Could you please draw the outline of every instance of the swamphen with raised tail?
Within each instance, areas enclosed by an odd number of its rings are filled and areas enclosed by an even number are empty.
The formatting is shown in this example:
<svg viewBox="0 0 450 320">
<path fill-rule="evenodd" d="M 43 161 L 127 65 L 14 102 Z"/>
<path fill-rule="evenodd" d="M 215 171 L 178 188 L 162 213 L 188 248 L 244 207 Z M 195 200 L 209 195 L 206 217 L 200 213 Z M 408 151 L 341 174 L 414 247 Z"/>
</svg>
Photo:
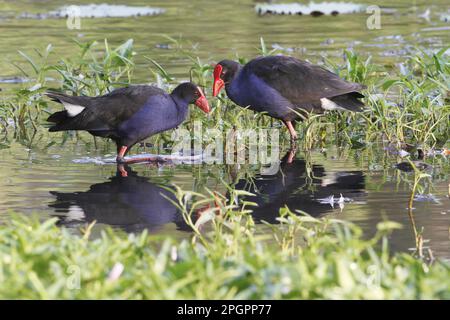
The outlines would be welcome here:
<svg viewBox="0 0 450 320">
<path fill-rule="evenodd" d="M 326 110 L 340 110 L 361 111 L 364 104 L 358 99 L 365 97 L 358 91 L 367 88 L 363 85 L 345 81 L 335 74 L 319 66 L 291 57 L 279 56 L 257 57 L 243 66 L 235 61 L 223 60 L 216 65 L 214 71 L 213 96 L 217 96 L 221 89 L 225 87 L 228 97 L 237 104 L 258 112 L 266 112 L 271 117 L 282 120 L 289 130 L 292 141 L 297 140 L 297 134 L 292 123 L 301 118 L 299 114 L 303 110 L 310 112 L 322 113 Z"/>
<path fill-rule="evenodd" d="M 157 133 L 177 127 L 185 120 L 188 114 L 188 104 L 193 103 L 206 113 L 210 111 L 207 99 L 199 87 L 191 83 L 181 83 L 169 94 L 156 87 L 143 85 L 133 86 L 117 89 L 105 95 L 96 97 L 78 96 L 69 96 L 61 93 L 51 92 L 45 93 L 53 100 L 63 104 L 65 110 L 53 114 L 46 120 L 55 123 L 48 131 L 84 130 L 93 135 L 112 139 L 117 144 L 117 163 L 125 163 L 124 157 L 133 145 Z"/>
</svg>

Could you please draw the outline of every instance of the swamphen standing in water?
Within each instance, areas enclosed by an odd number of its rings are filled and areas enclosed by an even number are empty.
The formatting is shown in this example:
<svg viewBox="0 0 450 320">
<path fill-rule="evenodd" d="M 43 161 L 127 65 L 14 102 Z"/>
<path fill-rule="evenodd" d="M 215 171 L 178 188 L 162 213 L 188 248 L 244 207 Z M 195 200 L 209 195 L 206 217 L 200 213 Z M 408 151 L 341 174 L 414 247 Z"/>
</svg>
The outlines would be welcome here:
<svg viewBox="0 0 450 320">
<path fill-rule="evenodd" d="M 112 139 L 117 144 L 117 163 L 125 163 L 124 157 L 133 145 L 157 133 L 174 128 L 181 124 L 187 117 L 189 104 L 194 103 L 207 114 L 210 110 L 207 99 L 199 87 L 191 83 L 181 83 L 169 94 L 156 87 L 141 85 L 117 89 L 105 95 L 96 97 L 78 96 L 69 96 L 61 93 L 46 92 L 51 99 L 64 105 L 65 110 L 52 114 L 47 121 L 55 123 L 48 131 L 85 130 L 93 135 Z"/>
<path fill-rule="evenodd" d="M 302 111 L 322 113 L 326 110 L 340 110 L 361 111 L 364 104 L 358 99 L 364 97 L 359 91 L 366 88 L 364 85 L 348 82 L 340 78 L 335 74 L 319 66 L 287 56 L 269 56 L 255 58 L 243 66 L 232 60 L 223 60 L 216 65 L 214 71 L 213 96 L 217 96 L 221 89 L 225 87 L 228 97 L 238 105 L 260 112 L 267 112 L 269 116 L 282 120 L 289 130 L 292 142 L 297 139 L 297 134 L 292 123 L 301 118 L 298 113 Z"/>
</svg>

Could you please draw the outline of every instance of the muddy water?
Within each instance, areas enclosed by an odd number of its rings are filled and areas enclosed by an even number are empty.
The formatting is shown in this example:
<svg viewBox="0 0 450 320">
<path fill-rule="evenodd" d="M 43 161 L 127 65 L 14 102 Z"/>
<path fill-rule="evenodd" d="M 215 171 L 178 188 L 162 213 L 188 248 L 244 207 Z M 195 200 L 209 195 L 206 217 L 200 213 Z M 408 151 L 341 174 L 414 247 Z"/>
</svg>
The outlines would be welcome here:
<svg viewBox="0 0 450 320">
<path fill-rule="evenodd" d="M 56 141 L 41 129 L 32 142 L 7 135 L 0 146 L 0 220 L 8 219 L 11 211 L 44 217 L 58 216 L 61 224 L 75 228 L 95 219 L 99 226 L 109 225 L 129 231 L 147 229 L 156 234 L 186 237 L 187 229 L 178 211 L 163 195 L 172 196 L 160 187 L 174 183 L 187 190 L 201 191 L 206 187 L 225 191 L 218 177 L 258 194 L 250 200 L 260 204 L 254 211 L 255 219 L 273 222 L 280 207 L 287 205 L 293 210 L 303 210 L 315 216 L 325 215 L 356 222 L 370 235 L 374 232 L 378 222 L 388 219 L 400 222 L 404 227 L 392 235 L 391 244 L 394 251 L 405 251 L 414 246 L 414 229 L 423 231 L 424 237 L 436 256 L 450 259 L 450 202 L 448 195 L 450 169 L 447 160 L 436 162 L 430 179 L 422 182 L 424 196 L 413 201 L 413 210 L 408 210 L 413 176 L 392 167 L 401 159 L 386 155 L 381 146 L 375 158 L 368 151 L 340 150 L 330 146 L 326 153 L 315 151 L 309 154 L 298 152 L 293 163 L 283 163 L 279 172 L 272 176 L 261 176 L 251 167 L 191 165 L 167 165 L 160 167 L 145 165 L 133 165 L 126 179 L 116 174 L 116 165 L 104 165 L 76 160 L 113 155 L 114 147 L 101 143 L 96 149 L 88 136 L 66 142 Z M 363 54 L 371 54 L 375 62 L 382 65 L 399 63 L 415 45 L 428 49 L 439 48 L 449 43 L 448 23 L 440 21 L 439 14 L 448 10 L 447 1 L 436 1 L 431 5 L 424 1 L 415 1 L 416 9 L 411 8 L 411 1 L 385 1 L 384 5 L 394 12 L 382 15 L 382 29 L 369 31 L 366 27 L 367 14 L 344 15 L 333 17 L 285 16 L 259 16 L 255 14 L 252 1 L 206 1 L 126 1 L 130 5 L 148 5 L 165 9 L 166 13 L 156 16 L 130 18 L 82 19 L 81 30 L 68 30 L 63 19 L 13 19 L 25 11 L 34 13 L 51 11 L 66 3 L 62 1 L 0 1 L 0 53 L 3 58 L 0 71 L 0 77 L 9 79 L 20 75 L 17 70 L 5 61 L 22 62 L 16 50 L 32 52 L 34 48 L 45 48 L 48 43 L 54 44 L 53 62 L 73 54 L 72 37 L 83 41 L 107 38 L 112 45 L 134 38 L 138 55 L 135 82 L 152 82 L 148 65 L 141 56 L 148 55 L 159 62 L 179 79 L 187 78 L 187 70 L 191 62 L 178 55 L 161 33 L 193 43 L 186 46 L 207 62 L 238 55 L 248 57 L 256 55 L 260 36 L 264 37 L 267 46 L 280 48 L 291 54 L 317 62 L 322 55 L 339 62 L 344 48 L 353 48 Z M 431 10 L 430 22 L 420 16 L 429 6 Z M 21 84 L 1 83 L 0 88 L 16 88 Z M 341 193 L 345 200 L 338 203 Z"/>
</svg>

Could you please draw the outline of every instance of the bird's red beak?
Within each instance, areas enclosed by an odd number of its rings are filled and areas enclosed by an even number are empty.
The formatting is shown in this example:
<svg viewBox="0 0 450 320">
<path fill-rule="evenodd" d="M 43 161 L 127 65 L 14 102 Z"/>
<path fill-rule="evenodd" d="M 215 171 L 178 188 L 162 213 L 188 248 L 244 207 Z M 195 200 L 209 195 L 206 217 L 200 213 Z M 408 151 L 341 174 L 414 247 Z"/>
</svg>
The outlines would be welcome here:
<svg viewBox="0 0 450 320">
<path fill-rule="evenodd" d="M 204 94 L 200 88 L 197 88 L 200 94 L 200 97 L 195 101 L 195 105 L 199 107 L 200 109 L 206 113 L 209 113 L 210 111 L 209 103 Z"/>
<path fill-rule="evenodd" d="M 215 68 L 214 71 L 213 76 L 214 74 L 213 91 L 213 95 L 214 97 L 218 95 L 221 90 L 225 85 L 224 81 L 221 79 L 222 67 L 219 63 Z"/>
</svg>

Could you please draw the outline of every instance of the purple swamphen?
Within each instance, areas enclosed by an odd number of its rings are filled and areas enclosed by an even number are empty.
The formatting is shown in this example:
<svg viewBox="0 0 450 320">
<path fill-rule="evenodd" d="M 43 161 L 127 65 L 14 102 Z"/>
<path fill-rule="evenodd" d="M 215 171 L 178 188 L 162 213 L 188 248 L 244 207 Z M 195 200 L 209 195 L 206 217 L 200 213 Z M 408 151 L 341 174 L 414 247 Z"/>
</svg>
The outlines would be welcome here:
<svg viewBox="0 0 450 320">
<path fill-rule="evenodd" d="M 258 57 L 243 65 L 231 60 L 223 60 L 216 65 L 214 71 L 213 96 L 217 96 L 220 91 L 224 86 L 229 98 L 238 105 L 259 112 L 266 112 L 271 117 L 282 120 L 289 130 L 292 142 L 298 138 L 293 123 L 301 118 L 300 114 L 302 111 L 322 113 L 326 110 L 340 110 L 361 111 L 364 105 L 359 99 L 365 97 L 358 91 L 367 88 L 363 85 L 345 81 L 335 74 L 319 66 L 291 57 L 280 55 L 276 56 Z"/>
<path fill-rule="evenodd" d="M 65 110 L 54 113 L 46 120 L 55 124 L 48 131 L 84 130 L 93 135 L 111 139 L 117 144 L 117 163 L 123 163 L 127 162 L 124 157 L 132 146 L 150 136 L 179 126 L 186 118 L 188 114 L 188 104 L 193 103 L 206 113 L 210 111 L 208 101 L 200 88 L 192 83 L 181 83 L 169 94 L 155 86 L 139 85 L 117 89 L 107 94 L 95 97 L 81 96 L 71 96 L 55 92 L 46 93 L 52 100 L 63 104 Z"/>
</svg>

